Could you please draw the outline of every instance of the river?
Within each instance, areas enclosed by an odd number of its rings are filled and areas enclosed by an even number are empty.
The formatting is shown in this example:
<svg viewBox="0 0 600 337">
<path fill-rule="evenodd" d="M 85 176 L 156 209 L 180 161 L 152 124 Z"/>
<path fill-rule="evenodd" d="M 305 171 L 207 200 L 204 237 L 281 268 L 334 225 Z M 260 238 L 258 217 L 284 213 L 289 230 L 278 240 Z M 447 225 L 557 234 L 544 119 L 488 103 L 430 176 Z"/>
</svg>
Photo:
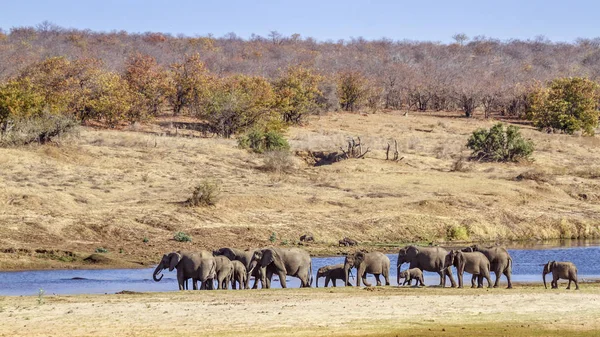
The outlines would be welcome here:
<svg viewBox="0 0 600 337">
<path fill-rule="evenodd" d="M 59 270 L 0 272 L 0 296 L 37 295 L 41 288 L 45 294 L 109 294 L 124 290 L 142 292 L 174 291 L 178 289 L 175 271 L 170 273 L 165 269 L 164 277 L 161 282 L 153 282 L 152 277 L 153 268 L 141 269 L 71 270 Z M 580 280 L 600 279 L 600 242 L 596 241 L 592 242 L 568 241 L 559 244 L 555 243 L 514 246 L 508 250 L 513 259 L 513 268 L 512 273 L 514 282 L 541 282 L 541 265 L 551 260 L 564 261 L 570 261 L 576 264 Z M 321 266 L 332 264 L 343 263 L 344 256 L 313 258 L 313 274 Z M 396 267 L 397 256 L 393 254 L 388 254 L 391 261 L 390 279 L 391 285 L 396 285 Z M 437 285 L 440 277 L 435 273 L 425 272 L 425 285 Z M 288 287 L 299 287 L 299 279 L 288 277 Z M 275 276 L 272 287 L 280 287 L 279 282 Z M 470 282 L 470 275 L 465 275 L 465 286 Z M 501 285 L 506 287 L 506 280 L 504 275 L 501 280 Z M 320 280 L 320 286 L 324 285 L 324 278 Z M 369 280 L 374 283 L 374 278 L 370 275 Z M 408 268 L 406 263 L 401 270 Z M 552 276 L 547 275 L 548 282 Z M 492 273 L 492 280 L 496 277 Z"/>
</svg>

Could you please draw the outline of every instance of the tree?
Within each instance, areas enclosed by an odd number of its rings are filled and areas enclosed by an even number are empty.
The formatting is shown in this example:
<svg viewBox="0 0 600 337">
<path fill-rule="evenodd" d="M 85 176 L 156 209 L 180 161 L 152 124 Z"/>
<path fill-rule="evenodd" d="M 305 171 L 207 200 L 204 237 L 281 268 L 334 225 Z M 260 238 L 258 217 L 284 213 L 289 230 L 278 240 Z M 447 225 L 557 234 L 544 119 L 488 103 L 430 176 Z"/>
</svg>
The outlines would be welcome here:
<svg viewBox="0 0 600 337">
<path fill-rule="evenodd" d="M 167 98 L 172 108 L 175 115 L 180 114 L 183 109 L 187 109 L 191 114 L 197 114 L 201 109 L 200 102 L 203 101 L 203 96 L 207 91 L 207 87 L 210 80 L 207 70 L 198 53 L 188 56 L 180 63 L 175 63 L 170 66 L 170 81 L 167 92 Z"/>
<path fill-rule="evenodd" d="M 167 75 L 163 68 L 159 66 L 154 58 L 148 55 L 137 53 L 128 58 L 125 70 L 124 78 L 135 95 L 135 102 L 131 112 L 137 115 L 138 120 L 157 116 L 161 111 L 165 100 L 165 96 L 167 89 Z"/>
<path fill-rule="evenodd" d="M 547 87 L 539 87 L 529 95 L 528 99 L 529 107 L 527 113 L 528 119 L 532 120 L 535 126 L 541 129 L 559 130 L 568 134 L 573 134 L 575 131 L 582 130 L 585 135 L 594 135 L 594 130 L 598 125 L 599 114 L 598 107 L 598 101 L 599 97 L 598 92 L 599 88 L 598 84 L 588 79 L 579 77 L 571 78 L 559 78 L 550 82 Z"/>
<path fill-rule="evenodd" d="M 213 79 L 210 83 L 206 94 L 202 96 L 201 108 L 196 115 L 206 120 L 219 135 L 226 137 L 230 137 L 234 134 L 251 128 L 261 123 L 267 123 L 277 117 L 273 105 L 275 97 L 271 85 L 265 78 L 237 75 L 219 79 Z"/>
<path fill-rule="evenodd" d="M 316 112 L 320 107 L 318 99 L 321 94 L 319 87 L 324 77 L 314 73 L 310 70 L 299 66 L 293 66 L 288 68 L 274 84 L 275 100 L 275 106 L 281 113 L 284 122 L 294 124 L 299 124 L 309 114 Z"/>
<path fill-rule="evenodd" d="M 338 87 L 337 85 L 339 102 L 343 110 L 348 111 L 357 111 L 365 102 L 368 95 L 368 81 L 360 72 L 354 71 L 344 71 L 338 75 Z"/>
</svg>

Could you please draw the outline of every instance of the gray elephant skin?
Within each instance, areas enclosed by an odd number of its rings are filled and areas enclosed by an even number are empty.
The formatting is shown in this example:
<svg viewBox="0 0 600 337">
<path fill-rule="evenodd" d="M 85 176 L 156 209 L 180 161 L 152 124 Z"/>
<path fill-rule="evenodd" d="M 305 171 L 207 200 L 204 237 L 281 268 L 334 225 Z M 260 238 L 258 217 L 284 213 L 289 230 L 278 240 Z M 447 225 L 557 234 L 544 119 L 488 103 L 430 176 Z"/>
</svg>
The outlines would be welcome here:
<svg viewBox="0 0 600 337">
<path fill-rule="evenodd" d="M 508 282 L 507 288 L 512 288 L 511 274 L 512 272 L 512 259 L 510 255 L 507 250 L 503 247 L 491 247 L 483 248 L 478 245 L 474 245 L 461 250 L 467 252 L 474 252 L 478 251 L 484 254 L 488 259 L 490 263 L 490 270 L 494 271 L 496 278 L 494 284 L 494 288 L 498 287 L 500 279 L 503 273 L 506 277 Z"/>
<path fill-rule="evenodd" d="M 270 281 L 273 274 L 277 274 L 282 288 L 287 288 L 286 275 L 299 278 L 301 282 L 301 287 L 310 287 L 312 283 L 312 261 L 310 255 L 304 250 L 297 248 L 283 248 L 269 247 L 264 249 L 255 251 L 253 255 L 248 273 L 250 274 L 257 268 L 261 268 L 261 279 L 263 286 L 270 287 Z"/>
<path fill-rule="evenodd" d="M 411 287 L 412 279 L 416 280 L 415 285 L 418 286 L 425 286 L 424 281 L 423 274 L 421 270 L 417 268 L 411 268 L 413 269 L 408 269 L 399 273 L 397 278 L 397 282 L 399 286 L 400 285 L 399 280 L 403 278 L 405 280 L 402 285 L 404 285 L 403 286 L 407 284 Z"/>
<path fill-rule="evenodd" d="M 325 286 L 326 288 L 331 280 L 333 287 L 336 287 L 336 280 L 340 280 L 345 283 L 346 276 L 344 272 L 344 264 L 337 264 L 335 265 L 330 265 L 324 266 L 318 269 L 316 277 L 316 287 L 318 287 L 319 278 L 325 277 Z"/>
<path fill-rule="evenodd" d="M 214 257 L 216 264 L 215 270 L 217 285 L 217 289 L 228 289 L 228 284 L 230 283 L 233 273 L 234 268 L 232 263 L 230 259 L 225 256 L 216 256 Z"/>
<path fill-rule="evenodd" d="M 241 262 L 245 267 L 247 271 L 249 271 L 252 258 L 254 252 L 260 249 L 251 249 L 245 250 L 234 248 L 228 247 L 224 247 L 217 250 L 213 251 L 213 255 L 216 256 L 222 255 L 227 257 L 232 261 L 236 260 Z M 251 289 L 257 289 L 257 284 L 260 279 L 258 274 L 258 270 L 254 270 L 252 274 L 250 275 L 247 275 L 244 287 L 246 289 L 250 288 L 249 287 L 250 276 L 254 276 L 254 283 Z M 262 286 L 265 287 L 265 285 Z"/>
<path fill-rule="evenodd" d="M 440 275 L 440 286 L 445 287 L 446 283 L 446 275 L 450 280 L 452 288 L 457 286 L 450 268 L 445 268 L 445 258 L 448 253 L 446 249 L 439 247 L 420 247 L 411 245 L 400 249 L 398 255 L 397 270 L 399 274 L 401 266 L 405 263 L 409 263 L 409 269 L 418 268 L 423 271 L 436 272 Z"/>
<path fill-rule="evenodd" d="M 543 281 L 545 288 L 547 288 L 546 281 L 546 276 L 548 273 L 552 273 L 553 279 L 551 283 L 551 289 L 558 289 L 558 279 L 566 279 L 569 281 L 566 289 L 570 289 L 571 282 L 575 282 L 576 290 L 579 290 L 577 272 L 577 267 L 573 263 L 569 262 L 564 262 L 550 261 L 543 265 Z"/>
<path fill-rule="evenodd" d="M 163 275 L 161 274 L 163 270 L 168 268 L 169 271 L 177 270 L 177 279 L 180 290 L 185 290 L 186 281 L 191 278 L 193 283 L 193 290 L 198 289 L 197 285 L 197 281 L 202 282 L 202 285 L 212 282 L 211 278 L 215 275 L 216 263 L 211 253 L 206 251 L 199 252 L 172 252 L 164 255 L 154 271 L 153 276 L 154 281 L 158 282 L 162 279 Z"/>
<path fill-rule="evenodd" d="M 366 281 L 366 274 L 373 274 L 375 277 L 377 282 L 377 286 L 381 286 L 380 275 L 383 275 L 385 280 L 385 285 L 390 285 L 389 278 L 390 259 L 387 256 L 379 252 L 373 252 L 367 253 L 361 252 L 357 252 L 351 255 L 347 255 L 345 259 L 344 266 L 345 285 L 349 286 L 349 280 L 348 280 L 350 271 L 353 267 L 357 269 L 356 286 L 360 286 L 361 278 L 364 286 L 370 286 L 372 285 Z"/>
<path fill-rule="evenodd" d="M 472 288 L 475 288 L 475 280 L 478 280 L 477 285 L 478 289 L 483 287 L 483 277 L 488 281 L 488 288 L 492 286 L 490 275 L 490 262 L 484 254 L 480 252 L 465 252 L 458 250 L 452 250 L 447 255 L 445 261 L 445 268 L 451 268 L 451 266 L 455 266 L 457 270 L 459 288 L 463 288 L 463 278 L 464 272 L 472 274 L 471 285 L 472 283 Z"/>
<path fill-rule="evenodd" d="M 237 260 L 232 261 L 233 269 L 233 274 L 231 280 L 231 285 L 232 289 L 247 289 L 247 270 L 243 263 Z M 237 287 L 235 286 L 237 282 Z"/>
</svg>

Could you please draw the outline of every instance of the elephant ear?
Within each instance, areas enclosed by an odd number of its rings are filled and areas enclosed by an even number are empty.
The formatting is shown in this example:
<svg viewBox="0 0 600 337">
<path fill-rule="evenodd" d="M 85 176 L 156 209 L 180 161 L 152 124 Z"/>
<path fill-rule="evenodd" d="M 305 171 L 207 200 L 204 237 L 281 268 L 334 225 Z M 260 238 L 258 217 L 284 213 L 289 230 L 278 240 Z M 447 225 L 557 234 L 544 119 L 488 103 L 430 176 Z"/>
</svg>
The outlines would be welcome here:
<svg viewBox="0 0 600 337">
<path fill-rule="evenodd" d="M 262 266 L 267 266 L 268 264 L 273 263 L 275 267 L 279 270 L 281 270 L 287 273 L 283 259 L 279 253 L 274 249 L 266 249 L 263 254 L 263 258 L 261 262 Z"/>
<path fill-rule="evenodd" d="M 457 268 L 462 265 L 463 265 L 465 258 L 463 252 L 459 251 L 455 251 L 454 254 L 455 258 L 454 259 L 454 266 Z"/>
<path fill-rule="evenodd" d="M 225 256 L 231 260 L 235 260 L 236 255 L 234 253 L 232 250 L 232 249 L 225 247 L 227 248 L 221 248 L 219 251 L 219 255 L 221 255 Z"/>
<path fill-rule="evenodd" d="M 175 252 L 168 254 L 169 258 L 169 271 L 173 271 L 173 270 L 181 260 L 181 256 L 179 253 Z"/>
<path fill-rule="evenodd" d="M 355 266 L 357 266 L 361 264 L 364 261 L 365 257 L 365 253 L 361 252 L 356 252 L 355 255 Z"/>
<path fill-rule="evenodd" d="M 408 254 L 409 252 L 415 255 L 416 255 L 420 252 L 419 251 L 418 247 L 414 246 L 409 246 L 408 245 L 406 253 L 407 252 Z"/>
</svg>

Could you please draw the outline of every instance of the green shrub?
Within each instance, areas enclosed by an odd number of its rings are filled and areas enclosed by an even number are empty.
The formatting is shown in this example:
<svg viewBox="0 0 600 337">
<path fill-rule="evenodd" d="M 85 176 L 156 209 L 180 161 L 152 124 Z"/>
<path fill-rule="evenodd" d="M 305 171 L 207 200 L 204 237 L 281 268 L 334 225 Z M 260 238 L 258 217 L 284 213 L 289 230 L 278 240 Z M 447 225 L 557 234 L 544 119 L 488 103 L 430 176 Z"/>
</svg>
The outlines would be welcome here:
<svg viewBox="0 0 600 337">
<path fill-rule="evenodd" d="M 528 119 L 532 120 L 534 125 L 540 129 L 560 130 L 568 134 L 572 134 L 576 131 L 583 130 L 583 134 L 594 135 L 594 128 L 598 127 L 599 113 L 597 108 L 599 97 L 599 85 L 591 80 L 583 78 L 576 77 L 574 78 L 558 78 L 549 83 L 548 87 L 544 88 L 539 88 L 531 93 L 528 98 L 529 108 L 527 112 Z"/>
<path fill-rule="evenodd" d="M 469 239 L 468 229 L 461 225 L 454 225 L 447 228 L 447 238 L 451 240 L 453 240 L 464 241 Z"/>
<path fill-rule="evenodd" d="M 192 240 L 191 236 L 190 236 L 184 232 L 183 232 L 180 231 L 175 233 L 173 239 L 178 242 L 191 242 Z"/>
<path fill-rule="evenodd" d="M 276 131 L 271 130 L 266 132 L 259 129 L 253 129 L 238 139 L 238 145 L 242 148 L 246 148 L 258 153 L 262 153 L 266 151 L 285 151 L 289 150 L 289 144 L 282 134 Z"/>
<path fill-rule="evenodd" d="M 277 237 L 275 232 L 272 232 L 269 238 L 269 241 L 273 243 L 277 240 Z"/>
<path fill-rule="evenodd" d="M 519 128 L 511 125 L 505 129 L 503 123 L 498 123 L 488 130 L 484 129 L 478 129 L 472 134 L 467 143 L 467 147 L 473 151 L 471 158 L 481 161 L 504 162 L 515 162 L 524 159 L 528 159 L 531 155 L 534 149 L 534 145 L 532 141 L 523 139 L 521 134 Z"/>
<path fill-rule="evenodd" d="M 199 206 L 211 206 L 215 205 L 218 199 L 220 192 L 220 185 L 216 182 L 204 181 L 195 187 L 192 196 L 185 202 L 190 206 L 198 207 Z"/>
<path fill-rule="evenodd" d="M 107 249 L 102 247 L 99 247 L 95 249 L 95 252 L 98 253 L 108 253 L 108 250 Z"/>
</svg>

